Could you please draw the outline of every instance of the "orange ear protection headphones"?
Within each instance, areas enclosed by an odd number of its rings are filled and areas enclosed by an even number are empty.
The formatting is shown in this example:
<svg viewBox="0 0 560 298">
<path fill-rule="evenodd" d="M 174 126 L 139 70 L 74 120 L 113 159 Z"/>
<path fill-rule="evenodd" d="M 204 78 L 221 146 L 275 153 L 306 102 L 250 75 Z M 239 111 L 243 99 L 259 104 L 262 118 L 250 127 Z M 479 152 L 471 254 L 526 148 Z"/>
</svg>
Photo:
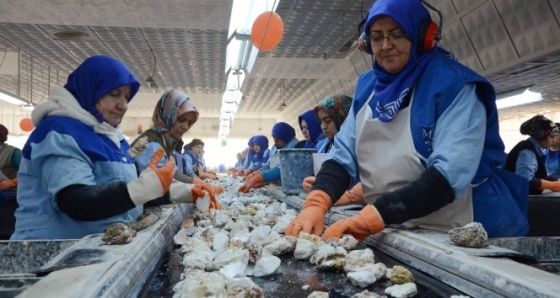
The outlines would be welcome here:
<svg viewBox="0 0 560 298">
<path fill-rule="evenodd" d="M 420 0 L 424 5 L 433 10 L 438 14 L 440 20 L 439 27 L 436 23 L 429 19 L 425 19 L 421 22 L 418 34 L 418 40 L 417 49 L 419 53 L 423 53 L 427 52 L 435 47 L 436 43 L 441 39 L 441 32 L 442 24 L 443 20 L 441 12 L 427 2 Z M 368 38 L 364 29 L 366 19 L 363 19 L 358 26 L 358 46 L 361 51 L 371 55 L 373 55 L 373 51 Z"/>
</svg>

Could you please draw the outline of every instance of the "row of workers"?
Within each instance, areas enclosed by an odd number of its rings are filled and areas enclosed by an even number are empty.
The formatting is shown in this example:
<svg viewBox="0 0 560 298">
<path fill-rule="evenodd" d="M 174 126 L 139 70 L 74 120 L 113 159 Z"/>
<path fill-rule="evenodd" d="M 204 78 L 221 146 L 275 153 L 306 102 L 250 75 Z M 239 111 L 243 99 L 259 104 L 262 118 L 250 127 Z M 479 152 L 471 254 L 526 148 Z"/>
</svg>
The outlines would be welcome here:
<svg viewBox="0 0 560 298">
<path fill-rule="evenodd" d="M 300 128 L 305 139 L 299 142 L 295 136 L 295 129 L 288 124 L 283 122 L 279 122 L 274 125 L 272 131 L 272 136 L 274 140 L 274 145 L 269 149 L 262 150 L 262 146 L 267 143 L 259 140 L 268 139 L 264 136 L 256 136 L 250 139 L 248 145 L 248 153 L 244 163 L 240 163 L 236 173 L 238 175 L 246 177 L 245 184 L 238 190 L 242 192 L 248 192 L 251 188 L 258 187 L 271 182 L 276 181 L 281 179 L 281 174 L 279 160 L 279 149 L 306 148 L 316 148 L 318 153 L 328 153 L 334 144 L 334 137 L 348 114 L 352 101 L 351 97 L 343 95 L 332 95 L 326 97 L 313 109 L 307 111 L 298 117 Z M 266 160 L 259 155 L 264 151 Z"/>
<path fill-rule="evenodd" d="M 451 54 L 438 46 L 435 30 L 425 30 L 426 23 L 437 27 L 426 8 L 417 0 L 377 0 L 368 11 L 360 46 L 372 55 L 373 69 L 360 76 L 349 113 L 334 138 L 334 144 L 313 183 L 300 213 L 287 228 L 286 234 L 296 236 L 302 231 L 323 235 L 325 239 L 349 233 L 360 239 L 383 230 L 385 226 L 413 220 L 420 225 L 445 231 L 475 221 L 482 223 L 490 237 L 522 236 L 528 232 L 526 213 L 529 185 L 527 179 L 501 168 L 505 161 L 504 145 L 499 134 L 494 88 L 487 80 L 455 60 Z M 135 220 L 145 203 L 190 202 L 204 190 L 213 191 L 212 187 L 191 177 L 185 180 L 174 169 L 172 157 L 175 143 L 197 121 L 198 113 L 188 96 L 178 91 L 165 92 L 154 110 L 154 126 L 142 135 L 149 137 L 149 143 L 134 159 L 127 154 L 128 145 L 117 128 L 126 110 L 126 106 L 138 89 L 139 83 L 122 63 L 106 57 L 95 57 L 87 60 L 71 74 L 65 87 L 53 87 L 49 100 L 36 108 L 31 115 L 36 128 L 25 145 L 19 175 L 17 222 L 13 239 L 54 238 L 75 238 L 102 231 L 110 222 Z M 346 191 L 361 182 L 365 205 L 358 215 L 337 222 L 323 232 L 325 215 Z M 263 171 L 256 171 L 247 177 L 245 187 L 256 181 L 265 181 L 265 175 L 279 172 L 276 167 Z M 216 200 L 213 207 L 220 208 Z"/>
<path fill-rule="evenodd" d="M 296 236 L 302 231 L 319 235 L 326 239 L 352 233 L 359 240 L 383 230 L 387 224 L 415 223 L 423 227 L 444 231 L 476 221 L 482 224 L 490 237 L 524 236 L 528 231 L 527 211 L 529 180 L 503 168 L 506 157 L 504 144 L 499 134 L 495 89 L 486 79 L 460 63 L 437 43 L 440 33 L 426 8 L 417 0 L 378 0 L 369 9 L 359 42 L 362 49 L 372 55 L 373 69 L 361 75 L 358 80 L 351 110 L 335 138 L 335 144 L 314 180 L 300 213 L 287 228 L 286 234 Z M 360 184 L 357 197 L 367 203 L 357 215 L 336 222 L 324 231 L 324 217 L 330 208 L 338 202 L 345 192 Z"/>
</svg>

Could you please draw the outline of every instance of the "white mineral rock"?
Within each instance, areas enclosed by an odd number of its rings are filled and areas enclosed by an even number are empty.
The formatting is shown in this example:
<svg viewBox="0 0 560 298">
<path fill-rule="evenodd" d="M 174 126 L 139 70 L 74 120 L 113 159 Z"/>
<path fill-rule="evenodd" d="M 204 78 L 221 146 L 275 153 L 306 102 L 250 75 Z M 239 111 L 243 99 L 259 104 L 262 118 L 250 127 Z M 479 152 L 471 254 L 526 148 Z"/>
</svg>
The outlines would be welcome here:
<svg viewBox="0 0 560 298">
<path fill-rule="evenodd" d="M 363 288 L 367 287 L 372 284 L 376 281 L 376 279 L 372 271 L 366 270 L 360 270 L 358 271 L 353 271 L 348 273 L 347 276 L 353 285 L 356 286 Z"/>
<path fill-rule="evenodd" d="M 353 295 L 351 298 L 388 298 L 385 296 L 379 295 L 373 292 L 367 291 L 369 290 L 365 290 L 361 292 Z"/>
<path fill-rule="evenodd" d="M 417 288 L 415 283 L 405 283 L 407 284 L 396 285 L 389 287 L 385 289 L 385 294 L 387 294 L 393 297 L 400 298 L 412 297 L 416 295 L 417 293 Z"/>
<path fill-rule="evenodd" d="M 216 272 L 206 272 L 198 270 L 188 270 L 185 274 L 185 279 L 174 287 L 175 292 L 180 292 L 182 297 L 188 298 L 211 297 L 226 297 L 227 294 L 226 289 L 226 285 L 227 279 L 222 275 Z"/>
<path fill-rule="evenodd" d="M 364 266 L 368 264 L 374 264 L 374 255 L 372 250 L 368 248 L 361 250 L 356 250 L 349 252 L 345 259 L 345 263 L 344 268 L 345 272 L 350 272 L 354 271 L 359 270 L 359 268 Z"/>
<path fill-rule="evenodd" d="M 313 291 L 309 296 L 308 294 L 307 298 L 327 298 L 329 297 L 329 293 L 327 292 L 318 291 Z"/>
<path fill-rule="evenodd" d="M 316 247 L 317 245 L 310 241 L 304 238 L 298 238 L 295 250 L 294 251 L 294 258 L 297 260 L 309 260 L 311 256 L 315 253 Z"/>
<path fill-rule="evenodd" d="M 236 262 L 240 262 L 246 265 L 249 261 L 249 252 L 245 249 L 232 248 L 228 248 L 223 250 L 216 252 L 216 255 L 213 261 L 207 267 L 207 271 L 216 271 L 228 264 Z"/>
<path fill-rule="evenodd" d="M 316 265 L 318 269 L 325 270 L 342 270 L 344 266 L 345 262 L 345 258 L 347 254 L 346 250 L 342 246 L 337 246 L 336 248 L 325 243 L 323 243 L 318 245 L 316 251 L 310 259 L 310 262 Z"/>
<path fill-rule="evenodd" d="M 287 214 L 277 218 L 276 221 L 275 225 L 273 226 L 272 230 L 277 232 L 278 233 L 283 234 L 286 229 L 291 222 L 295 217 L 295 215 L 293 214 Z"/>
<path fill-rule="evenodd" d="M 456 228 L 449 231 L 448 234 L 452 242 L 459 246 L 475 248 L 480 248 L 488 246 L 488 237 L 487 233 L 481 223 L 476 222 L 472 222 L 462 227 Z"/>
<path fill-rule="evenodd" d="M 262 289 L 249 278 L 245 277 L 241 278 L 232 279 L 228 281 L 226 287 L 228 295 L 227 297 L 245 297 L 260 298 L 264 297 L 264 293 Z"/>
<path fill-rule="evenodd" d="M 280 266 L 281 262 L 281 261 L 278 257 L 270 255 L 266 256 L 264 256 L 259 259 L 256 263 L 253 270 L 253 276 L 258 277 L 267 276 L 275 273 Z"/>
<path fill-rule="evenodd" d="M 276 256 L 288 253 L 293 253 L 295 249 L 297 240 L 298 239 L 292 236 L 288 236 L 286 237 L 282 237 L 278 239 L 272 243 L 265 246 L 264 249 L 268 251 L 271 254 Z"/>
<path fill-rule="evenodd" d="M 215 255 L 214 251 L 193 251 L 184 256 L 182 263 L 185 269 L 192 269 L 205 270 L 209 263 L 214 259 Z"/>
<path fill-rule="evenodd" d="M 246 272 L 247 264 L 244 264 L 240 262 L 234 262 L 229 264 L 228 264 L 223 267 L 219 270 L 220 273 L 229 278 L 237 278 L 244 277 L 246 276 Z"/>
<path fill-rule="evenodd" d="M 219 233 L 215 234 L 212 242 L 212 248 L 215 252 L 216 251 L 220 250 L 226 247 L 229 242 L 229 237 L 227 233 L 225 232 L 217 232 Z"/>
</svg>

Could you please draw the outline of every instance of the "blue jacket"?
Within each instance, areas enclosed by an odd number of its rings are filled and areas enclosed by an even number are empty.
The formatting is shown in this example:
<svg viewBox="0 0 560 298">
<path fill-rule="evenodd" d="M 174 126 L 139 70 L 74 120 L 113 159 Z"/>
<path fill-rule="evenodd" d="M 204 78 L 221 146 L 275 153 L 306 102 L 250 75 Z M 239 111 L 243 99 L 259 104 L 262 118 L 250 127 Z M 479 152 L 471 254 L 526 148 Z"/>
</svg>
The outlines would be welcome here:
<svg viewBox="0 0 560 298">
<path fill-rule="evenodd" d="M 12 240 L 25 239 L 78 239 L 90 234 L 101 233 L 112 223 L 134 221 L 143 213 L 143 207 L 139 206 L 117 216 L 97 221 L 76 221 L 60 211 L 57 205 L 56 194 L 65 187 L 78 184 L 89 185 L 100 185 L 120 181 L 129 182 L 137 178 L 137 171 L 132 158 L 127 153 L 129 146 L 124 137 L 120 134 L 120 149 L 107 136 L 95 133 L 93 129 L 76 120 L 60 116 L 48 116 L 39 124 L 30 136 L 22 151 L 23 157 L 20 164 L 18 192 L 18 198 L 19 208 L 15 211 L 16 225 Z"/>
</svg>

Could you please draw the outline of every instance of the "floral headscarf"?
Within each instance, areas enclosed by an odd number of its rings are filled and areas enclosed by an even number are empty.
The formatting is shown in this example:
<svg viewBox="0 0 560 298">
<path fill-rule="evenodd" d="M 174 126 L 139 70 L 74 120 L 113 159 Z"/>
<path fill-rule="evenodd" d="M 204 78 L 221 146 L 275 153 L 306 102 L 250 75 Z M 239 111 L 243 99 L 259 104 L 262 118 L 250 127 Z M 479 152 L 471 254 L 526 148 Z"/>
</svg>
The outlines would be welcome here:
<svg viewBox="0 0 560 298">
<path fill-rule="evenodd" d="M 179 115 L 189 112 L 194 112 L 196 116 L 194 122 L 190 125 L 192 125 L 197 121 L 199 114 L 196 108 L 193 104 L 188 95 L 180 91 L 171 89 L 163 94 L 156 105 L 152 119 L 155 130 L 162 134 L 165 140 L 169 144 L 173 144 L 178 141 L 171 138 L 169 132 Z M 182 104 L 186 102 L 186 104 Z"/>
<path fill-rule="evenodd" d="M 342 124 L 348 115 L 352 102 L 353 98 L 345 95 L 336 94 L 338 95 L 330 95 L 324 98 L 314 109 L 315 115 L 320 124 L 321 121 L 318 116 L 319 109 L 322 109 L 326 111 L 334 121 L 337 128 L 339 131 Z"/>
<path fill-rule="evenodd" d="M 139 82 L 125 64 L 118 60 L 112 57 L 100 55 L 96 55 L 88 58 L 69 75 L 65 87 L 75 98 L 83 109 L 94 115 L 100 123 L 104 122 L 103 117 L 95 105 L 101 98 L 113 90 L 126 85 L 131 85 L 131 93 L 128 101 L 130 102 L 137 92 L 140 86 Z"/>
</svg>

